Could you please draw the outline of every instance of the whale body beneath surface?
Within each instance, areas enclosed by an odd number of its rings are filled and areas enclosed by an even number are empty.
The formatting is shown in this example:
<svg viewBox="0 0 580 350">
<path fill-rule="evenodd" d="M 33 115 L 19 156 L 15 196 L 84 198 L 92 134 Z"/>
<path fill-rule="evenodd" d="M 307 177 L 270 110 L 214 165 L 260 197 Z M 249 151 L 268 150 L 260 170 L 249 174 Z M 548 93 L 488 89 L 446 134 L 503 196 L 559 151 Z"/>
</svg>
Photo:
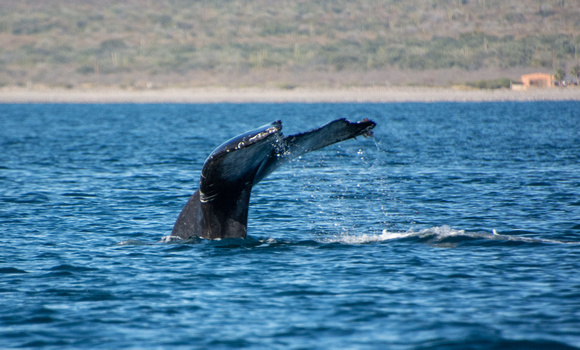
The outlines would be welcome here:
<svg viewBox="0 0 580 350">
<path fill-rule="evenodd" d="M 249 202 L 252 188 L 282 164 L 307 152 L 313 151 L 360 135 L 371 136 L 376 123 L 368 119 L 353 123 L 345 119 L 337 119 L 314 130 L 290 136 L 282 135 L 282 121 L 276 121 L 251 131 L 239 135 L 224 143 L 212 152 L 202 167 L 199 189 L 193 193 L 177 218 L 171 234 L 165 240 L 186 239 L 196 237 L 207 239 L 245 238 L 247 234 L 247 226 Z"/>
</svg>

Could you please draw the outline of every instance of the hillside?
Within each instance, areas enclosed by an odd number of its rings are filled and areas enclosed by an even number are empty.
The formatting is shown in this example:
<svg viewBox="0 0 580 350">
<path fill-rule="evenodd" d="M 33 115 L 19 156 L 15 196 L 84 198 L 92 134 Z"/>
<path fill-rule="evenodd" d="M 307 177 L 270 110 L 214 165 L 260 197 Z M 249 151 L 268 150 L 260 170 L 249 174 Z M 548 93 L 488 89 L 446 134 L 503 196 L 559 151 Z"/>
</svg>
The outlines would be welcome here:
<svg viewBox="0 0 580 350">
<path fill-rule="evenodd" d="M 0 5 L 0 85 L 40 85 L 70 87 L 105 85 L 140 88 L 163 86 L 273 86 L 290 88 L 294 86 L 379 85 L 446 85 L 484 79 L 508 78 L 515 79 L 523 72 L 535 71 L 552 72 L 559 67 L 567 70 L 580 61 L 580 0 L 438 0 L 409 2 L 397 0 L 346 1 L 260 0 L 165 1 L 141 0 L 114 1 L 110 0 L 1 0 Z"/>
</svg>

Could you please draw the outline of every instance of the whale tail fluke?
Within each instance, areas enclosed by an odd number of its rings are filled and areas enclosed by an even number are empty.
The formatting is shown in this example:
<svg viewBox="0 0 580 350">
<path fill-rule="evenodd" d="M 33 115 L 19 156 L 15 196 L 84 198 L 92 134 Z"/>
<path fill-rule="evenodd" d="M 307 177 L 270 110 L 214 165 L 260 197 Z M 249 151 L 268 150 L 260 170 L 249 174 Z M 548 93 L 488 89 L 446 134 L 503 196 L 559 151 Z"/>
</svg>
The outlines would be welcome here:
<svg viewBox="0 0 580 350">
<path fill-rule="evenodd" d="M 247 234 L 247 218 L 251 189 L 279 166 L 291 159 L 312 151 L 358 136 L 373 136 L 371 131 L 377 123 L 367 119 L 354 123 L 344 119 L 338 119 L 314 130 L 285 137 L 281 133 L 282 125 L 280 120 L 237 136 L 218 147 L 206 160 L 202 169 L 199 189 L 191 196 L 176 221 L 171 235 L 186 239 L 193 236 L 209 239 L 236 238 L 244 238 Z"/>
</svg>

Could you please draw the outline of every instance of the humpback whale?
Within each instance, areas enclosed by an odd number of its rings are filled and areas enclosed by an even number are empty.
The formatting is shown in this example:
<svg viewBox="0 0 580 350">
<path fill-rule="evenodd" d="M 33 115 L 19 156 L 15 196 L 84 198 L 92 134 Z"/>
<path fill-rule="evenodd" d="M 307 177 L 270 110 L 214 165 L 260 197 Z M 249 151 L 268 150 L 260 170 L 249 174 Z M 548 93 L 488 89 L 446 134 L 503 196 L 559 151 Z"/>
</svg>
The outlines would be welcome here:
<svg viewBox="0 0 580 350">
<path fill-rule="evenodd" d="M 168 239 L 186 239 L 196 237 L 207 239 L 245 238 L 247 233 L 248 207 L 252 188 L 282 164 L 305 153 L 319 149 L 335 143 L 359 136 L 371 136 L 376 123 L 366 118 L 359 122 L 351 122 L 343 118 L 335 120 L 316 129 L 287 137 L 282 134 L 282 124 L 279 120 L 239 135 L 227 141 L 212 152 L 205 162 L 202 168 L 199 187 L 188 200 L 178 217 Z"/>
</svg>

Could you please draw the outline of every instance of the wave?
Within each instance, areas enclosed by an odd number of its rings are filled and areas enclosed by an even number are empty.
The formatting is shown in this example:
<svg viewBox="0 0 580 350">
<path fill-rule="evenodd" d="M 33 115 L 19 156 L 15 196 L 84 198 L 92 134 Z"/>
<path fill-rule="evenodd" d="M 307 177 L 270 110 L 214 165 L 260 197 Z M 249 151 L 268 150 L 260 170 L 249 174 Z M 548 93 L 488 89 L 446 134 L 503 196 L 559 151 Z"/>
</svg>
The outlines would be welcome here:
<svg viewBox="0 0 580 350">
<path fill-rule="evenodd" d="M 335 236 L 321 238 L 321 243 L 364 244 L 397 240 L 409 240 L 423 242 L 438 245 L 456 245 L 463 242 L 477 241 L 498 242 L 537 243 L 566 244 L 580 244 L 580 242 L 574 242 L 528 237 L 500 234 L 495 229 L 490 232 L 471 232 L 459 229 L 454 229 L 445 225 L 419 230 L 409 230 L 405 232 L 394 232 L 384 229 L 381 234 L 371 235 L 365 234 L 361 235 L 349 234 L 343 234 Z"/>
<path fill-rule="evenodd" d="M 528 243 L 535 244 L 569 244 L 578 245 L 580 242 L 566 241 L 530 237 L 497 233 L 495 229 L 490 232 L 472 232 L 460 229 L 454 229 L 445 225 L 419 230 L 410 230 L 402 232 L 390 231 L 385 229 L 379 234 L 356 234 L 348 233 L 333 235 L 317 234 L 307 239 L 294 240 L 290 239 L 254 236 L 249 236 L 244 239 L 207 240 L 198 238 L 184 240 L 177 237 L 164 236 L 158 243 L 167 245 L 180 244 L 200 244 L 207 245 L 217 248 L 247 247 L 266 246 L 295 245 L 310 246 L 324 244 L 338 244 L 353 245 L 379 243 L 394 241 L 407 241 L 423 243 L 444 247 L 454 247 L 462 243 L 476 242 L 480 244 L 509 243 L 524 244 Z M 154 245 L 154 243 L 135 240 L 126 240 L 116 244 L 122 246 Z"/>
</svg>

